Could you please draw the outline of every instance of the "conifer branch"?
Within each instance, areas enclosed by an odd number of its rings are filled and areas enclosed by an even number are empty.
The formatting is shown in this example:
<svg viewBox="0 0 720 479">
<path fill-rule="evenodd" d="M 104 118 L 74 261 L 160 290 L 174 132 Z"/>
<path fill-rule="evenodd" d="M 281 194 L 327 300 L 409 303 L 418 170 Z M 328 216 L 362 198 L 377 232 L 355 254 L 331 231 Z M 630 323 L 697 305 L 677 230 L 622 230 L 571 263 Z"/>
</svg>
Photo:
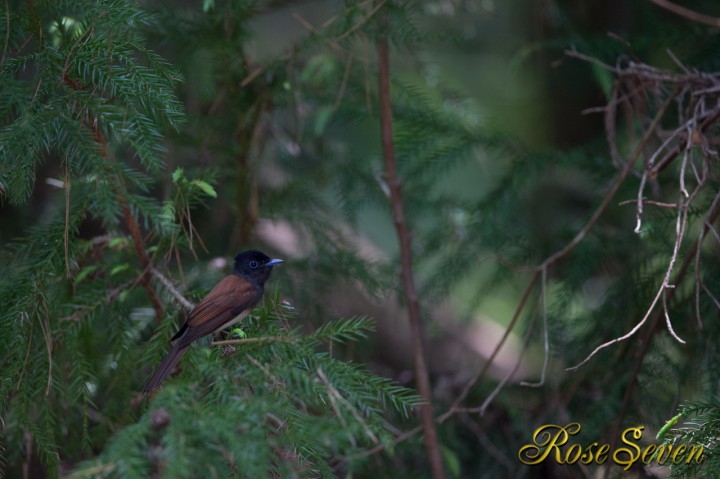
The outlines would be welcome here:
<svg viewBox="0 0 720 479">
<path fill-rule="evenodd" d="M 373 443 L 377 445 L 379 441 L 376 435 L 372 431 L 358 410 L 346 399 L 340 393 L 331 383 L 321 368 L 319 366 L 316 370 L 318 376 L 327 388 L 329 397 L 338 401 L 346 407 L 361 426 L 368 437 Z"/>
<path fill-rule="evenodd" d="M 153 267 L 146 250 L 144 241 L 138 225 L 125 198 L 120 194 L 116 190 L 116 194 L 122 207 L 126 225 L 130 233 L 143 270 L 143 273 L 140 281 L 147 291 L 152 305 L 155 312 L 155 319 L 157 323 L 161 322 L 164 313 L 164 309 L 159 297 L 154 287 L 150 281 L 152 275 L 151 271 Z M 96 120 L 87 125 L 93 132 L 95 140 L 99 147 L 101 156 L 106 159 L 110 160 L 107 141 Z M 81 84 L 77 81 L 71 78 L 65 73 L 62 77 L 63 82 L 73 90 L 80 91 L 83 89 Z"/>
<path fill-rule="evenodd" d="M 400 183 L 397 172 L 392 127 L 392 109 L 390 95 L 390 79 L 387 37 L 382 36 L 377 41 L 378 59 L 378 83 L 382 147 L 393 218 L 399 243 L 402 266 L 402 276 L 412 340 L 416 378 L 419 392 L 425 401 L 421 408 L 425 444 L 428 454 L 433 479 L 444 479 L 445 475 L 433 414 L 431 385 L 425 359 L 423 329 L 420 318 L 419 305 L 412 267 L 412 253 L 411 240 L 406 221 Z M 381 17 L 381 23 L 385 23 L 385 18 Z"/>
</svg>

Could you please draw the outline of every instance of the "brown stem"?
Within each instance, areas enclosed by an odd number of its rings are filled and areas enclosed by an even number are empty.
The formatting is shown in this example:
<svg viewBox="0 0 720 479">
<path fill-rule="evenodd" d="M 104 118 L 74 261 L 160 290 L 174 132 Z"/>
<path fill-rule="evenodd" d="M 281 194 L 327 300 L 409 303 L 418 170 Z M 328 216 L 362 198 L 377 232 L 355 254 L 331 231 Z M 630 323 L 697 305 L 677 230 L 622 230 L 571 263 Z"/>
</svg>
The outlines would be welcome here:
<svg viewBox="0 0 720 479">
<path fill-rule="evenodd" d="M 428 454 L 433 479 L 444 479 L 445 475 L 433 414 L 430 382 L 424 355 L 423 331 L 420 319 L 419 304 L 412 269 L 411 241 L 405 218 L 404 208 L 401 193 L 401 185 L 397 175 L 392 128 L 392 111 L 390 97 L 390 81 L 387 39 L 382 36 L 377 42 L 379 69 L 378 78 L 382 147 L 393 218 L 399 242 L 402 267 L 402 276 L 411 333 L 418 390 L 424 401 L 421 408 L 425 444 Z"/>
<path fill-rule="evenodd" d="M 163 312 L 163 305 L 154 287 L 150 281 L 152 274 L 153 267 L 146 250 L 143 238 L 138 225 L 124 197 L 114 187 L 114 191 L 123 207 L 123 211 L 126 224 L 133 240 L 141 265 L 144 271 L 140 281 L 147 291 L 150 300 L 155 311 L 155 319 L 158 324 L 162 320 Z M 100 155 L 107 160 L 111 162 L 111 158 L 108 152 L 108 143 L 96 120 L 94 121 L 88 121 L 88 126 L 93 132 L 95 141 L 100 146 Z M 63 75 L 62 78 L 65 84 L 74 90 L 79 91 L 84 89 L 81 84 L 67 75 Z"/>
<path fill-rule="evenodd" d="M 699 13 L 676 4 L 666 0 L 649 0 L 660 7 L 672 12 L 678 15 L 696 22 L 716 27 L 720 27 L 720 18 Z"/>
<path fill-rule="evenodd" d="M 646 144 L 647 144 L 656 128 L 659 124 L 669 106 L 679 92 L 679 88 L 676 87 L 674 91 L 670 94 L 655 116 L 640 142 L 635 149 L 633 154 L 627 162 L 614 182 L 600 205 L 595 211 L 588 221 L 573 239 L 562 248 L 547 258 L 538 268 L 539 270 L 552 264 L 572 251 L 585 237 L 590 231 L 609 205 L 632 170 L 636 162 L 641 155 Z"/>
<path fill-rule="evenodd" d="M 641 345 L 631 373 L 629 382 L 625 389 L 625 392 L 621 409 L 611 435 L 611 450 L 614 450 L 617 443 L 617 438 L 628 408 L 629 404 L 638 376 L 651 342 L 653 336 L 659 329 L 659 325 L 663 316 L 662 312 L 659 308 L 654 314 L 649 327 L 646 331 L 640 343 Z M 708 213 L 707 218 L 703 226 L 701 237 L 695 242 L 688 253 L 672 283 L 676 287 L 667 289 L 662 293 L 666 295 L 666 300 L 670 300 L 677 290 L 680 283 L 685 276 L 690 265 L 695 258 L 696 253 L 701 246 L 706 234 L 710 229 L 708 225 L 713 223 L 717 219 L 720 214 L 720 204 L 715 200 L 712 210 Z M 605 473 L 604 477 L 607 478 L 609 473 L 609 467 Z"/>
<path fill-rule="evenodd" d="M 529 297 L 540 277 L 540 271 L 536 271 L 524 292 L 516 308 L 510 323 L 508 324 L 502 337 L 495 347 L 492 353 L 483 366 L 464 387 L 461 393 L 455 400 L 451 406 L 445 413 L 438 417 L 438 422 L 441 424 L 449 418 L 461 410 L 460 406 L 472 389 L 487 371 L 494 362 L 496 357 L 508 338 L 517 323 Z"/>
</svg>

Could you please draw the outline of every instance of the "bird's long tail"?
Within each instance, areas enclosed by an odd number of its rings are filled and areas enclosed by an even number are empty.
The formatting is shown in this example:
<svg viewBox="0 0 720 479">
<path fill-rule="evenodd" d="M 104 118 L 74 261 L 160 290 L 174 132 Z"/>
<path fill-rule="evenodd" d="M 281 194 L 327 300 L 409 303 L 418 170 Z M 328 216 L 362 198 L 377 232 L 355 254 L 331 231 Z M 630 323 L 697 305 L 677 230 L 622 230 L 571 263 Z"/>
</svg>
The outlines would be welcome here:
<svg viewBox="0 0 720 479">
<path fill-rule="evenodd" d="M 173 370 L 175 366 L 185 353 L 186 347 L 180 347 L 178 342 L 176 343 L 165 359 L 161 363 L 151 377 L 143 389 L 143 393 L 148 393 L 160 385 Z"/>
</svg>

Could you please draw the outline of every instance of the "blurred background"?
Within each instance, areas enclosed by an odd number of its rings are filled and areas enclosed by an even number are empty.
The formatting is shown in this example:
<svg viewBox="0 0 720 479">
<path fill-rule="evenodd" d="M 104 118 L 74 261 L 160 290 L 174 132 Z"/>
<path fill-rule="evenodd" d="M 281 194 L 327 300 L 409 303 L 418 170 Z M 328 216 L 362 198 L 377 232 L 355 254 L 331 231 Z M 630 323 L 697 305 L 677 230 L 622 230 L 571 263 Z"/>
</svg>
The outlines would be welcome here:
<svg viewBox="0 0 720 479">
<path fill-rule="evenodd" d="M 77 440 L 91 443 L 80 453 L 60 452 L 58 476 L 93 470 L 93 458 L 106 457 L 117 433 L 148 414 L 135 396 L 150 369 L 132 368 L 148 341 L 157 360 L 182 313 L 169 305 L 164 329 L 156 330 L 154 309 L 137 281 L 124 293 L 123 287 L 143 272 L 121 209 L 130 204 L 154 265 L 195 301 L 229 270 L 232 256 L 252 247 L 285 259 L 268 284 L 268 295 L 294 310 L 293 327 L 310 335 L 330 320 L 364 315 L 375 319 L 366 339 L 319 348 L 402 386 L 416 388 L 411 339 L 401 280 L 400 254 L 391 211 L 379 133 L 377 36 L 388 35 L 396 154 L 412 247 L 435 415 L 443 415 L 462 394 L 461 409 L 437 425 L 447 477 L 668 477 L 671 468 L 635 466 L 629 471 L 598 465 L 523 465 L 516 454 L 541 424 L 582 423 L 581 443 L 611 442 L 624 427 L 645 425 L 649 441 L 682 404 L 717 395 L 717 273 L 717 241 L 702 248 L 695 286 L 706 285 L 701 296 L 687 279 L 667 307 L 683 346 L 654 322 L 640 335 L 604 350 L 576 371 L 567 371 L 602 343 L 625 334 L 644 317 L 663 279 L 675 242 L 675 210 L 649 209 L 641 236 L 633 233 L 636 209 L 620 202 L 637 198 L 643 167 L 640 161 L 578 247 L 548 267 L 542 286 L 534 268 L 573 239 L 593 215 L 673 84 L 647 86 L 647 102 L 618 112 L 612 139 L 602 110 L 585 111 L 609 103 L 617 78 L 601 65 L 566 54 L 572 50 L 617 69 L 636 61 L 674 74 L 717 71 L 718 29 L 666 10 L 651 1 L 465 0 L 403 2 L 389 1 L 150 1 L 108 3 L 106 17 L 78 2 L 5 5 L 3 74 L 14 79 L 4 95 L 3 141 L 20 140 L 14 125 L 32 107 L 33 89 L 48 109 L 116 108 L 97 131 L 120 168 L 111 167 L 105 153 L 87 164 L 70 160 L 83 149 L 27 148 L 35 162 L 23 168 L 8 145 L 0 175 L 0 242 L 6 267 L 4 297 L 15 305 L 23 299 L 16 279 L 35 267 L 42 241 L 28 237 L 56 220 L 60 225 L 47 281 L 57 281 L 47 330 L 63 332 L 69 316 L 79 331 L 94 329 L 83 357 L 96 379 L 84 379 L 86 405 L 67 406 L 59 393 L 53 402 L 55 438 L 46 451 Z M 15 390 L 26 356 L 45 358 L 44 329 L 32 329 L 9 312 L 3 318 L 8 333 L 15 328 L 25 336 L 3 357 L 5 462 L 0 467 L 7 477 L 47 477 L 47 457 L 34 458 L 23 423 L 34 417 L 32 412 L 17 413 Z M 359 458 L 352 467 L 330 461 L 332 471 L 308 477 L 430 477 L 420 434 L 380 452 Z M 701 231 L 718 184 L 714 160 L 708 160 L 708 178 L 692 210 L 679 259 L 696 256 L 690 245 Z M 109 338 L 125 334 L 128 365 L 113 373 L 96 366 L 110 361 L 97 352 Z M 676 201 L 679 164 L 647 186 L 647 196 L 661 203 Z M 106 64 L 160 71 L 158 84 L 116 71 L 93 59 L 95 34 Z M 104 414 L 74 417 L 96 425 L 81 433 L 78 424 L 64 424 L 59 411 L 90 405 Z M 395 437 L 417 425 L 417 407 L 408 419 L 387 418 Z M 73 358 L 55 366 L 52 382 L 73 381 Z M 715 1 L 684 1 L 691 11 L 720 16 Z M 685 106 L 676 101 L 660 127 L 672 132 Z M 113 315 L 130 318 L 121 332 L 103 324 Z M 665 139 L 659 134 L 645 146 L 645 162 Z M 101 180 L 106 174 L 128 188 L 125 201 L 122 192 Z M 12 196 L 20 169 L 28 191 Z M 69 234 L 66 211 L 83 211 Z M 622 164 L 613 163 L 608 140 L 618 144 Z M 27 394 L 45 384 L 47 374 L 38 373 Z M 155 281 L 164 305 L 174 299 Z M 155 464 L 152 477 L 173 477 Z M 122 126 L 138 110 L 145 120 Z M 99 289 L 79 294 L 91 279 Z M 46 83 L 66 78 L 57 91 Z M 380 15 L 388 18 L 385 31 L 376 22 Z M 117 47 L 128 38 L 130 54 Z M 68 252 L 68 234 L 78 241 Z M 20 60 L 37 50 L 39 59 Z"/>
</svg>

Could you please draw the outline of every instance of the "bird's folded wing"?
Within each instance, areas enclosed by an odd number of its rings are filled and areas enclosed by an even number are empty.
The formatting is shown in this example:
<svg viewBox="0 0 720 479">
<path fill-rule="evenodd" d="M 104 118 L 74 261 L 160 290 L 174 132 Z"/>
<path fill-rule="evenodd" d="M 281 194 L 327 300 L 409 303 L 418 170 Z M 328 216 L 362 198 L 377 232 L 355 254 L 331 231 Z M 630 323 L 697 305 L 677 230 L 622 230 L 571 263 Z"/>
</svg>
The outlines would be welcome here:
<svg viewBox="0 0 720 479">
<path fill-rule="evenodd" d="M 258 290 L 252 283 L 238 276 L 232 275 L 220 281 L 192 311 L 186 322 L 188 329 L 180 340 L 181 346 L 188 345 L 195 340 L 220 328 L 239 314 L 255 306 L 259 299 Z"/>
</svg>

